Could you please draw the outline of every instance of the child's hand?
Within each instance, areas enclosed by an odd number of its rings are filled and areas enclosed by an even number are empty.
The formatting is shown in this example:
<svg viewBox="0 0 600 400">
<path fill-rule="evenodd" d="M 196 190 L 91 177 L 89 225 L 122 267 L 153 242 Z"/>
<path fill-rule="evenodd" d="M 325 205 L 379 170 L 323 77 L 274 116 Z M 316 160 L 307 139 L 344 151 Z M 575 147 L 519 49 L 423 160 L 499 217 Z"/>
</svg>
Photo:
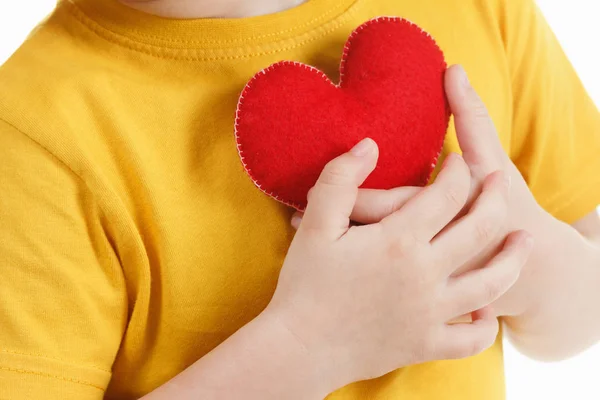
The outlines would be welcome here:
<svg viewBox="0 0 600 400">
<path fill-rule="evenodd" d="M 511 182 L 509 207 L 504 232 L 520 229 L 525 229 L 533 235 L 539 245 L 542 241 L 539 235 L 552 217 L 540 207 L 529 189 L 526 182 L 501 145 L 495 126 L 483 102 L 470 84 L 462 67 L 455 66 L 448 69 L 445 80 L 446 92 L 455 120 L 457 136 L 465 160 L 471 172 L 473 186 L 471 193 L 471 199 L 479 192 L 486 176 L 495 171 L 502 171 L 510 177 Z M 539 259 L 540 253 L 552 254 L 550 250 L 536 246 L 531 257 L 532 262 L 528 264 L 516 285 L 492 307 L 499 316 L 519 315 L 529 307 L 530 299 L 537 297 L 532 289 L 536 286 L 534 264 L 540 264 L 533 259 Z M 503 244 L 502 238 L 500 234 L 481 254 L 463 267 L 462 271 L 478 268 L 486 263 L 494 255 L 497 248 Z"/>
<path fill-rule="evenodd" d="M 597 248 L 584 238 L 572 227 L 556 219 L 538 204 L 523 177 L 503 149 L 496 130 L 483 102 L 468 82 L 461 67 L 452 67 L 446 73 L 446 92 L 455 117 L 457 136 L 465 160 L 469 166 L 475 187 L 475 194 L 481 183 L 490 172 L 500 170 L 512 177 L 506 232 L 524 228 L 535 238 L 535 245 L 528 261 L 515 285 L 492 306 L 497 315 L 503 316 L 513 343 L 523 352 L 538 359 L 558 360 L 570 357 L 598 342 L 599 326 L 590 315 L 598 315 L 598 285 L 600 277 L 598 273 L 600 254 Z M 494 253 L 494 247 L 503 244 L 497 240 L 468 265 L 466 269 L 478 268 L 486 263 Z"/>
<path fill-rule="evenodd" d="M 521 229 L 525 229 L 539 239 L 552 218 L 538 205 L 521 174 L 505 152 L 501 145 L 496 130 L 484 104 L 468 82 L 461 67 L 455 66 L 446 71 L 446 91 L 455 119 L 457 135 L 465 160 L 471 172 L 472 186 L 467 206 L 471 204 L 476 196 L 481 190 L 481 186 L 487 175 L 495 171 L 502 171 L 510 177 L 511 183 L 509 208 L 503 233 Z M 492 306 L 498 316 L 512 316 L 521 314 L 530 307 L 531 299 L 546 295 L 544 293 L 534 293 L 535 288 L 540 286 L 535 283 L 538 272 L 535 267 L 547 264 L 541 260 L 553 253 L 542 246 L 536 246 L 530 262 L 518 282 L 509 292 Z M 378 221 L 400 207 L 422 189 L 409 187 L 386 191 L 361 189 L 352 216 L 353 220 L 360 223 L 372 223 Z M 476 269 L 483 265 L 493 257 L 504 242 L 505 237 L 499 234 L 491 244 L 459 269 L 457 273 Z M 302 215 L 297 213 L 292 220 L 292 224 L 297 228 Z"/>
<path fill-rule="evenodd" d="M 485 308 L 509 289 L 517 279 L 530 251 L 529 234 L 522 232 L 510 234 L 503 249 L 483 268 L 454 278 L 456 270 L 498 239 L 499 231 L 504 239 L 509 186 L 504 174 L 495 172 L 486 179 L 483 190 L 466 216 L 440 234 L 465 206 L 471 186 L 469 169 L 460 156 L 451 154 L 434 184 L 422 190 L 399 209 L 380 221 L 369 225 L 349 227 L 349 217 L 357 201 L 358 188 L 375 167 L 378 150 L 372 141 L 366 139 L 356 148 L 328 164 L 310 195 L 307 209 L 285 261 L 274 297 L 265 312 L 276 316 L 293 334 L 315 360 L 314 364 L 328 380 L 332 390 L 354 381 L 380 376 L 399 367 L 431 360 L 468 357 L 483 351 L 495 341 L 498 331 L 498 321 Z M 476 310 L 473 324 L 447 325 L 447 321 Z"/>
</svg>

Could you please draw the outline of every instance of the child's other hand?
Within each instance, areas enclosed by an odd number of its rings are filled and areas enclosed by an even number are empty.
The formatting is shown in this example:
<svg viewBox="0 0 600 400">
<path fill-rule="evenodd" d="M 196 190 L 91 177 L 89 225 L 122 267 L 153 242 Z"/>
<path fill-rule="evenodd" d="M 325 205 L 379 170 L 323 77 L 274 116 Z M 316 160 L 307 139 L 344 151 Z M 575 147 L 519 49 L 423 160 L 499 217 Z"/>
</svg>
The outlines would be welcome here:
<svg viewBox="0 0 600 400">
<path fill-rule="evenodd" d="M 502 171 L 510 177 L 511 181 L 509 206 L 506 223 L 503 228 L 505 233 L 523 228 L 533 235 L 536 243 L 532 255 L 519 280 L 509 292 L 492 306 L 499 316 L 513 316 L 521 314 L 530 307 L 531 299 L 538 297 L 534 290 L 536 286 L 537 267 L 545 263 L 540 261 L 553 252 L 542 248 L 542 237 L 552 217 L 539 206 L 523 177 L 504 150 L 500 142 L 497 131 L 485 105 L 469 82 L 463 68 L 459 66 L 452 66 L 446 73 L 445 85 L 448 98 L 454 117 L 457 136 L 464 158 L 471 172 L 472 181 L 471 200 L 481 191 L 481 186 L 487 175 L 495 171 Z M 463 267 L 461 271 L 476 269 L 486 264 L 504 242 L 500 234 L 481 254 Z"/>
<path fill-rule="evenodd" d="M 287 255 L 273 299 L 265 311 L 273 315 L 293 334 L 314 360 L 314 365 L 327 380 L 332 390 L 354 381 L 376 377 L 403 366 L 432 360 L 468 357 L 483 351 L 495 341 L 499 323 L 486 307 L 509 289 L 517 279 L 530 251 L 529 235 L 523 231 L 510 234 L 503 248 L 483 268 L 456 277 L 456 271 L 499 237 L 506 238 L 505 224 L 508 207 L 509 186 L 504 173 L 495 173 L 486 178 L 481 192 L 467 214 L 447 229 L 447 225 L 461 212 L 469 196 L 471 181 L 468 167 L 459 155 L 450 155 L 434 184 L 421 190 L 398 209 L 378 222 L 363 226 L 350 226 L 350 216 L 357 200 L 358 188 L 375 167 L 378 147 L 371 141 L 366 139 L 356 148 L 329 163 L 309 196 L 308 207 Z M 448 325 L 448 320 L 477 310 L 473 324 Z"/>
</svg>

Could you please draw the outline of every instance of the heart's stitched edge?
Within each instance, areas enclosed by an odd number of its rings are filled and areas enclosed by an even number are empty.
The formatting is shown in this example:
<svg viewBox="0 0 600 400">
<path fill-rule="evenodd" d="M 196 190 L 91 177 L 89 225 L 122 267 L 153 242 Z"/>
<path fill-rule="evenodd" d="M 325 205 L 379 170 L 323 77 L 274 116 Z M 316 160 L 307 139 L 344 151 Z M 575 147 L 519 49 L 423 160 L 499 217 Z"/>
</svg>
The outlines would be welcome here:
<svg viewBox="0 0 600 400">
<path fill-rule="evenodd" d="M 261 185 L 252 173 L 252 171 L 245 161 L 242 147 L 239 136 L 239 130 L 238 130 L 242 105 L 245 96 L 250 89 L 252 85 L 260 76 L 265 75 L 269 72 L 283 66 L 290 65 L 294 65 L 305 69 L 315 73 L 326 82 L 334 86 L 339 87 L 339 86 L 332 82 L 327 75 L 320 70 L 312 66 L 299 62 L 286 60 L 275 63 L 260 71 L 248 82 L 239 98 L 236 110 L 236 115 L 234 127 L 234 134 L 239 157 L 245 170 L 257 188 L 267 195 L 284 204 L 294 208 L 300 211 L 304 211 L 304 206 L 293 202 L 289 202 L 281 198 L 276 194 L 265 189 Z"/>
<path fill-rule="evenodd" d="M 238 154 L 244 169 L 256 187 L 265 194 L 281 203 L 294 208 L 299 211 L 304 211 L 305 207 L 303 205 L 287 201 L 279 197 L 279 195 L 264 188 L 260 184 L 245 161 L 244 152 L 241 145 L 239 133 L 239 123 L 244 100 L 255 81 L 274 69 L 288 65 L 294 65 L 305 69 L 316 74 L 326 82 L 339 89 L 343 81 L 346 61 L 353 39 L 363 30 L 369 26 L 377 23 L 386 22 L 408 23 L 430 39 L 439 50 L 439 46 L 433 37 L 419 26 L 411 21 L 401 17 L 385 16 L 381 16 L 369 20 L 357 27 L 349 36 L 345 44 L 339 68 L 339 73 L 340 79 L 337 85 L 323 72 L 317 68 L 300 62 L 286 60 L 277 62 L 258 72 L 247 82 L 239 97 L 235 113 L 234 132 L 234 137 Z M 442 151 L 442 147 L 432 162 L 431 174 L 435 168 Z"/>
<path fill-rule="evenodd" d="M 337 86 L 339 87 L 343 81 L 348 52 L 350 50 L 353 39 L 363 30 L 373 24 L 383 22 L 387 22 L 406 23 L 415 28 L 430 39 L 435 46 L 439 48 L 439 46 L 433 37 L 429 33 L 413 22 L 403 17 L 385 16 L 380 16 L 367 21 L 359 26 L 352 32 L 347 40 L 343 50 L 343 53 L 339 69 L 340 75 L 340 82 Z"/>
</svg>

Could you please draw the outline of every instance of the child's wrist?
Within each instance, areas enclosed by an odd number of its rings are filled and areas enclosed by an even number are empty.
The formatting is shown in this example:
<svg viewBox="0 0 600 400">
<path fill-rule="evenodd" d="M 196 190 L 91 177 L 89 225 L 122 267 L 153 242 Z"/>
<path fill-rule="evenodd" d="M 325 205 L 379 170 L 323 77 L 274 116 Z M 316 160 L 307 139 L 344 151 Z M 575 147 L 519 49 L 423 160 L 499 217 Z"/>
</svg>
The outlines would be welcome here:
<svg viewBox="0 0 600 400">
<path fill-rule="evenodd" d="M 286 318 L 281 311 L 268 308 L 253 321 L 261 332 L 268 332 L 265 337 L 268 341 L 274 357 L 280 357 L 285 363 L 285 369 L 294 380 L 302 389 L 304 396 L 297 396 L 301 398 L 323 398 L 336 389 L 348 383 L 344 381 L 342 371 L 334 369 L 332 360 L 326 356 L 324 351 L 317 351 L 313 348 L 308 348 L 302 341 L 300 337 L 295 334 L 285 322 Z"/>
</svg>

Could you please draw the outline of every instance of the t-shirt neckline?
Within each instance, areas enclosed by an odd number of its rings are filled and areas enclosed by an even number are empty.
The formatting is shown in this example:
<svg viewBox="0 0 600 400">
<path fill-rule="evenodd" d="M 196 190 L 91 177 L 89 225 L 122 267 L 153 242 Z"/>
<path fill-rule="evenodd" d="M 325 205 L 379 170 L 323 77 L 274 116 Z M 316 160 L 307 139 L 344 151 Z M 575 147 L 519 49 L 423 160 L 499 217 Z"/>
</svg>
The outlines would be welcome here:
<svg viewBox="0 0 600 400">
<path fill-rule="evenodd" d="M 346 12 L 361 0 L 309 0 L 291 9 L 271 14 L 245 18 L 216 18 L 176 19 L 160 17 L 145 13 L 126 6 L 116 0 L 61 0 L 75 6 L 85 16 L 101 27 L 129 41 L 159 47 L 175 49 L 222 49 L 240 47 L 250 44 L 254 46 L 283 41 L 309 33 L 335 19 Z"/>
</svg>

